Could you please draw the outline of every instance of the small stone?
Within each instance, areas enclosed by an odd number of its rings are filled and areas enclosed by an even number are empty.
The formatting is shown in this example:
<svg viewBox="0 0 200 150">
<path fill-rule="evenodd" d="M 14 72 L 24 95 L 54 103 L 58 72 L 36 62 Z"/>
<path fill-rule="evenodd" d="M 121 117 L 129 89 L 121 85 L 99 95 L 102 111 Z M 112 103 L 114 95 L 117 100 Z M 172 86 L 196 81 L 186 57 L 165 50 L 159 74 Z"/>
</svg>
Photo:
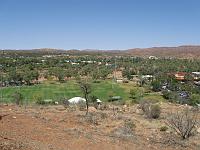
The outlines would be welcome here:
<svg viewBox="0 0 200 150">
<path fill-rule="evenodd" d="M 197 132 L 200 133 L 200 128 L 199 129 L 198 127 Z"/>
<path fill-rule="evenodd" d="M 14 116 L 11 118 L 15 119 L 18 117 Z"/>
<path fill-rule="evenodd" d="M 88 112 L 96 112 L 98 110 L 94 107 L 89 107 L 88 110 Z"/>
<path fill-rule="evenodd" d="M 139 109 L 136 109 L 135 113 L 136 111 L 136 114 L 143 114 L 143 111 Z"/>
</svg>

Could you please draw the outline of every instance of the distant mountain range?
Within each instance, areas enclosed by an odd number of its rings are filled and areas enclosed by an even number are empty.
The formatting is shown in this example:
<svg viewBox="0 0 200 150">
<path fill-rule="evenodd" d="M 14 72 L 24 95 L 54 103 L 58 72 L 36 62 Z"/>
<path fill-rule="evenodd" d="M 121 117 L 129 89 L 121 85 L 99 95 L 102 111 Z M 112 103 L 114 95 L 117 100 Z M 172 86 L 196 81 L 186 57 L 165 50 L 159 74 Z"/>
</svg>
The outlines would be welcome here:
<svg viewBox="0 0 200 150">
<path fill-rule="evenodd" d="M 144 57 L 152 56 L 163 57 L 169 57 L 186 58 L 200 58 L 200 46 L 180 46 L 178 47 L 156 47 L 141 49 L 132 49 L 126 50 L 127 53 L 131 55 L 139 56 Z"/>
<path fill-rule="evenodd" d="M 125 56 L 132 56 L 147 57 L 152 56 L 170 58 L 174 57 L 179 58 L 200 58 L 200 46 L 194 46 L 190 45 L 192 46 L 188 46 L 170 47 L 162 47 L 142 48 L 137 48 L 125 50 L 100 50 L 92 49 L 78 50 L 74 49 L 70 50 L 59 49 L 45 48 L 38 49 L 24 50 L 4 50 L 4 53 L 12 53 L 23 54 L 38 53 L 44 55 L 58 54 L 85 55 L 115 55 L 120 56 L 118 55 Z"/>
</svg>

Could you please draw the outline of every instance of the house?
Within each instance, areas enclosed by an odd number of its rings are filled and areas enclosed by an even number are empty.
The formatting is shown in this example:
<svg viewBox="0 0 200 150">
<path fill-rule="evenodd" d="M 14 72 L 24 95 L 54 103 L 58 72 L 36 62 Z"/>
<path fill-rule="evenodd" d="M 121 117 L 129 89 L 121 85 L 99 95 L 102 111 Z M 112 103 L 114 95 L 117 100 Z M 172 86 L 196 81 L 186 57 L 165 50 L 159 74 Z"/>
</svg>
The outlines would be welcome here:
<svg viewBox="0 0 200 150">
<path fill-rule="evenodd" d="M 149 81 L 153 79 L 153 76 L 151 75 L 142 75 L 142 79 L 148 80 Z"/>
<path fill-rule="evenodd" d="M 185 72 L 178 72 L 174 74 L 176 80 L 183 81 L 185 80 L 185 76 L 188 74 Z"/>
<path fill-rule="evenodd" d="M 123 83 L 123 78 L 117 78 L 116 81 L 118 83 Z"/>
<path fill-rule="evenodd" d="M 153 60 L 157 60 L 158 58 L 155 56 L 149 56 L 149 59 Z"/>
<path fill-rule="evenodd" d="M 192 75 L 195 81 L 199 81 L 200 79 L 200 72 L 192 72 Z"/>
</svg>

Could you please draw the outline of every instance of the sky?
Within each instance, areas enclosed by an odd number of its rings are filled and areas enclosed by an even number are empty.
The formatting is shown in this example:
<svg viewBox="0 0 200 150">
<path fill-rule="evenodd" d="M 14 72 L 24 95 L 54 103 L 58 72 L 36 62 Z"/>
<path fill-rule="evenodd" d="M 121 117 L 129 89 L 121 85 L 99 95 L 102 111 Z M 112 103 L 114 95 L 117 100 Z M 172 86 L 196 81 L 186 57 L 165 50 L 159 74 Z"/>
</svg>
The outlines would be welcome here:
<svg viewBox="0 0 200 150">
<path fill-rule="evenodd" d="M 195 45 L 200 45 L 200 0 L 0 0 L 0 49 L 21 49 L 44 48 L 77 49 L 108 49 L 112 50 L 121 49 L 140 48 L 166 46 Z"/>
</svg>

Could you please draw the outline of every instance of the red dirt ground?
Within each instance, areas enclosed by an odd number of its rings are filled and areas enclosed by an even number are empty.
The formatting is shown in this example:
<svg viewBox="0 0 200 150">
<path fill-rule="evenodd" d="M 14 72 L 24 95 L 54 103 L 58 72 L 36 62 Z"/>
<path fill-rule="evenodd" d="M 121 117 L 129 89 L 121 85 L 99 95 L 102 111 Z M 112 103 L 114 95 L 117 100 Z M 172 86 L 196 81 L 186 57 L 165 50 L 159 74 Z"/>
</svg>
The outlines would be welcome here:
<svg viewBox="0 0 200 150">
<path fill-rule="evenodd" d="M 200 149 L 200 138 L 199 134 L 192 136 L 190 140 L 186 141 L 177 140 L 175 143 L 169 132 L 161 132 L 160 128 L 164 123 L 164 116 L 169 109 L 176 109 L 180 106 L 173 106 L 166 104 L 162 104 L 162 110 L 161 119 L 155 120 L 147 120 L 142 114 L 138 113 L 136 108 L 134 105 L 124 112 L 119 112 L 115 113 L 111 110 L 97 111 L 92 113 L 92 117 L 85 118 L 85 112 L 77 110 L 78 111 L 67 110 L 62 106 L 38 106 L 18 107 L 14 105 L 0 105 L 0 115 L 9 115 L 2 117 L 0 123 L 0 150 L 102 150 L 142 150 L 147 149 L 154 150 L 175 150 L 173 149 L 195 150 Z M 123 136 L 115 131 L 122 128 L 125 120 L 131 120 L 136 126 L 131 136 Z"/>
</svg>

